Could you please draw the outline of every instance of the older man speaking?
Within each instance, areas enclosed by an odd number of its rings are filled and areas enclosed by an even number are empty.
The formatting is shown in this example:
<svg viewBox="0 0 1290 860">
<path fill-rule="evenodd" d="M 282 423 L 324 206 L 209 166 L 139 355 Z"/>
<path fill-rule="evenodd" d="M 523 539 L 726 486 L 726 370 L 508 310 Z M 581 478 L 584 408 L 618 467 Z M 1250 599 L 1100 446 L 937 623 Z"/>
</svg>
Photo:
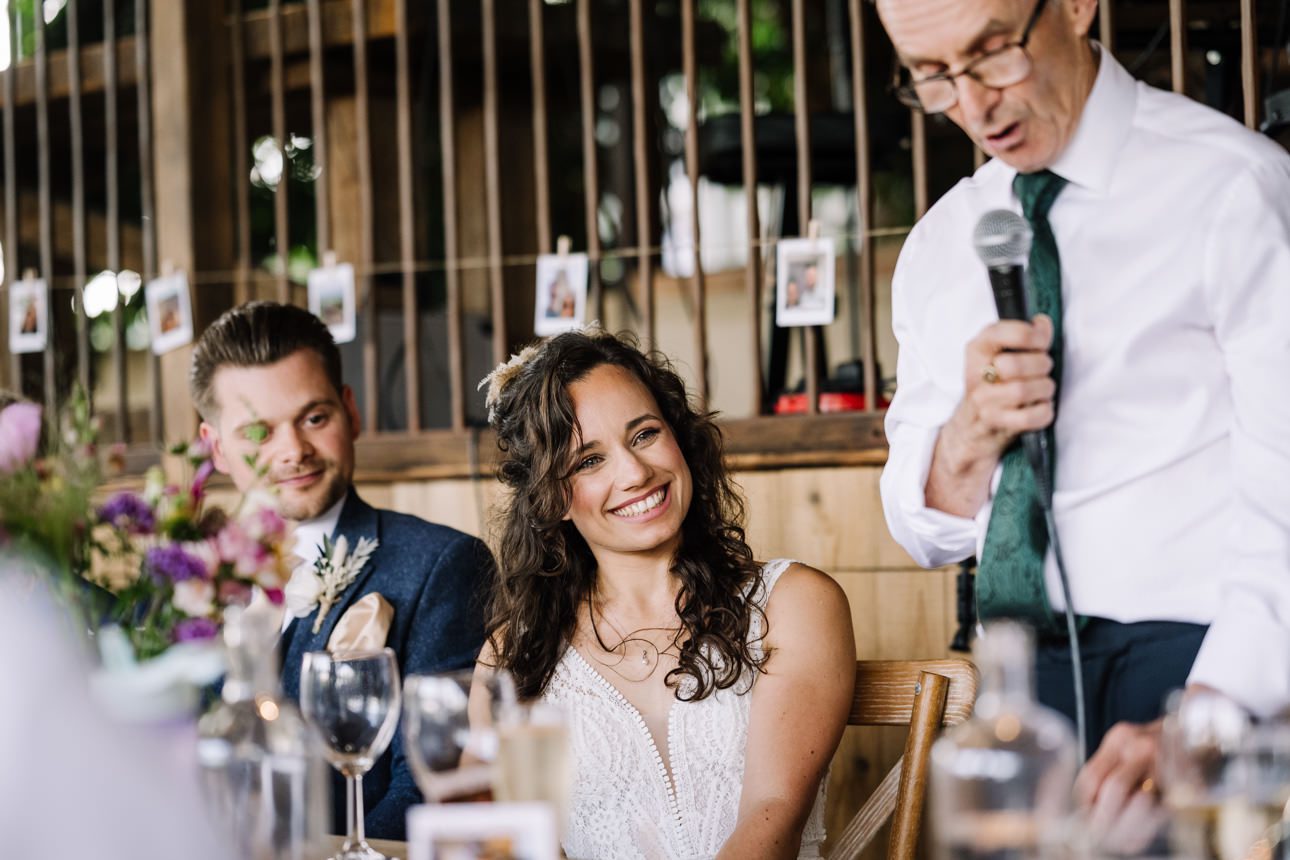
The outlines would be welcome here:
<svg viewBox="0 0 1290 860">
<path fill-rule="evenodd" d="M 1290 706 L 1290 336 L 1290 158 L 1281 148 L 1213 110 L 1138 82 L 1089 36 L 1097 0 L 878 0 L 878 10 L 906 72 L 901 99 L 926 113 L 944 113 L 993 159 L 943 197 L 916 226 L 902 250 L 893 285 L 893 324 L 900 344 L 898 390 L 886 421 L 891 453 L 882 481 L 885 512 L 894 537 L 923 565 L 934 567 L 979 554 L 978 598 L 981 617 L 1021 616 L 1038 629 L 1037 679 L 1041 701 L 1071 714 L 1074 708 L 1062 594 L 1034 479 L 1017 439 L 1024 432 L 1046 433 L 1054 458 L 1052 506 L 1080 626 L 1090 757 L 1076 791 L 1096 813 L 1116 808 L 1152 777 L 1162 697 L 1171 687 L 1216 688 L 1259 714 Z M 1034 230 L 1028 268 L 1034 321 L 998 321 L 985 269 L 973 251 L 972 229 L 983 213 L 998 208 L 1020 210 Z"/>
</svg>

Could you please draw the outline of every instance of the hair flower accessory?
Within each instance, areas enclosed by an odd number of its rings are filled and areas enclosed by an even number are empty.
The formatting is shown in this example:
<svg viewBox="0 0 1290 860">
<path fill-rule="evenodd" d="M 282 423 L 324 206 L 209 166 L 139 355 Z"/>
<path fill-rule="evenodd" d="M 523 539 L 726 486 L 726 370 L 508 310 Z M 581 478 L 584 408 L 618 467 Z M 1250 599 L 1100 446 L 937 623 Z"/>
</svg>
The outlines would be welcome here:
<svg viewBox="0 0 1290 860">
<path fill-rule="evenodd" d="M 351 554 L 346 537 L 340 535 L 333 544 L 329 537 L 324 537 L 321 552 L 312 569 L 303 566 L 297 569 L 286 586 L 284 594 L 288 609 L 296 618 L 306 618 L 316 607 L 318 611 L 312 631 L 318 633 L 328 612 L 361 571 L 379 545 L 379 540 L 361 537 Z"/>
<path fill-rule="evenodd" d="M 533 344 L 523 348 L 520 352 L 511 356 L 509 360 L 500 364 L 480 381 L 477 390 L 488 386 L 485 401 L 487 409 L 487 420 L 491 425 L 495 422 L 497 405 L 503 390 L 529 360 L 536 356 L 540 350 L 542 344 Z"/>
</svg>

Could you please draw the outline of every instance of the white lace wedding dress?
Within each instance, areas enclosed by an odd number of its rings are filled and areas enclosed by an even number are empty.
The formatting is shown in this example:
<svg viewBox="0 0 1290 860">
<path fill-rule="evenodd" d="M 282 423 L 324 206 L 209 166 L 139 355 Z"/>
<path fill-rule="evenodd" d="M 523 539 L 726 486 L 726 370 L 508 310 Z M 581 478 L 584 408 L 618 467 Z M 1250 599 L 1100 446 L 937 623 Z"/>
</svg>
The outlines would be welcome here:
<svg viewBox="0 0 1290 860">
<path fill-rule="evenodd" d="M 740 683 L 693 702 L 674 700 L 669 714 L 666 747 L 661 751 L 636 708 L 573 647 L 567 647 L 541 699 L 560 705 L 569 716 L 573 758 L 573 788 L 564 851 L 571 860 L 685 860 L 714 857 L 734 830 L 741 789 L 754 677 L 746 676 Z M 800 858 L 818 858 L 823 836 L 824 787 L 822 783 L 803 834 Z M 765 563 L 762 571 L 763 589 L 753 589 L 763 607 L 775 583 L 792 560 L 779 559 Z M 755 653 L 760 654 L 761 618 L 754 614 L 749 638 Z M 670 755 L 671 781 L 664 764 L 664 753 Z"/>
</svg>

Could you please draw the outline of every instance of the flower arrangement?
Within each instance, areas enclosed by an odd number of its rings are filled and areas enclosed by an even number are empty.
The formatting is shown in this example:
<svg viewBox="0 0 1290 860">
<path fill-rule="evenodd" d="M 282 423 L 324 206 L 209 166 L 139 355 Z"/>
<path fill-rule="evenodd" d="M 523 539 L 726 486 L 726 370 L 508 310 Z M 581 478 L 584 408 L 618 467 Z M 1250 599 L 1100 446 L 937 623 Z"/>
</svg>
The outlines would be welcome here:
<svg viewBox="0 0 1290 860">
<path fill-rule="evenodd" d="M 66 429 L 61 437 L 48 432 L 45 455 L 40 457 L 42 435 L 40 406 L 20 401 L 0 408 L 0 550 L 7 560 L 49 572 L 57 591 L 78 617 L 79 625 L 88 632 L 115 623 L 128 641 L 131 660 L 142 663 L 156 659 L 178 644 L 212 640 L 219 631 L 225 607 L 249 604 L 257 586 L 271 603 L 280 605 L 294 561 L 288 554 L 288 525 L 278 513 L 275 497 L 264 490 L 247 493 L 231 511 L 207 503 L 207 484 L 215 468 L 204 443 L 181 444 L 169 451 L 182 464 L 183 480 L 169 484 L 159 466 L 148 471 L 142 491 L 120 491 L 104 499 L 100 490 L 105 472 L 94 439 L 97 430 L 83 395 L 72 397 L 64 421 Z M 110 638 L 119 665 L 122 638 L 113 632 Z M 107 460 L 120 459 L 119 452 L 111 451 Z"/>
<path fill-rule="evenodd" d="M 209 450 L 199 442 L 171 449 L 186 465 L 191 477 L 182 484 L 166 484 L 159 468 L 149 470 L 143 492 L 118 492 L 97 508 L 93 521 L 90 562 L 85 577 L 112 595 L 110 617 L 126 631 L 140 661 L 157 656 L 176 643 L 211 639 L 218 634 L 225 607 L 249 605 L 257 585 L 274 606 L 283 603 L 283 588 L 291 573 L 292 559 L 286 551 L 288 526 L 276 509 L 276 499 L 266 491 L 252 491 L 231 511 L 206 504 L 206 485 L 213 471 Z"/>
</svg>

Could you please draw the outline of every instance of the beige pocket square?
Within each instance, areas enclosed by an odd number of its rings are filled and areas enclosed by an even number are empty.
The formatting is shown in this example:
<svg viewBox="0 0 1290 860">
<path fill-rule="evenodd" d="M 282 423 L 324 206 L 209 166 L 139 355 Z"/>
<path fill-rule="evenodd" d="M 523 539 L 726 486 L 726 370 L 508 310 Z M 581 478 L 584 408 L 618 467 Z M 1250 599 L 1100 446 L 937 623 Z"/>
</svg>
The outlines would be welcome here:
<svg viewBox="0 0 1290 860">
<path fill-rule="evenodd" d="M 379 650 L 385 646 L 393 616 L 393 609 L 381 594 L 373 592 L 364 596 L 351 606 L 338 621 L 328 641 L 327 650 L 333 653 Z"/>
</svg>

